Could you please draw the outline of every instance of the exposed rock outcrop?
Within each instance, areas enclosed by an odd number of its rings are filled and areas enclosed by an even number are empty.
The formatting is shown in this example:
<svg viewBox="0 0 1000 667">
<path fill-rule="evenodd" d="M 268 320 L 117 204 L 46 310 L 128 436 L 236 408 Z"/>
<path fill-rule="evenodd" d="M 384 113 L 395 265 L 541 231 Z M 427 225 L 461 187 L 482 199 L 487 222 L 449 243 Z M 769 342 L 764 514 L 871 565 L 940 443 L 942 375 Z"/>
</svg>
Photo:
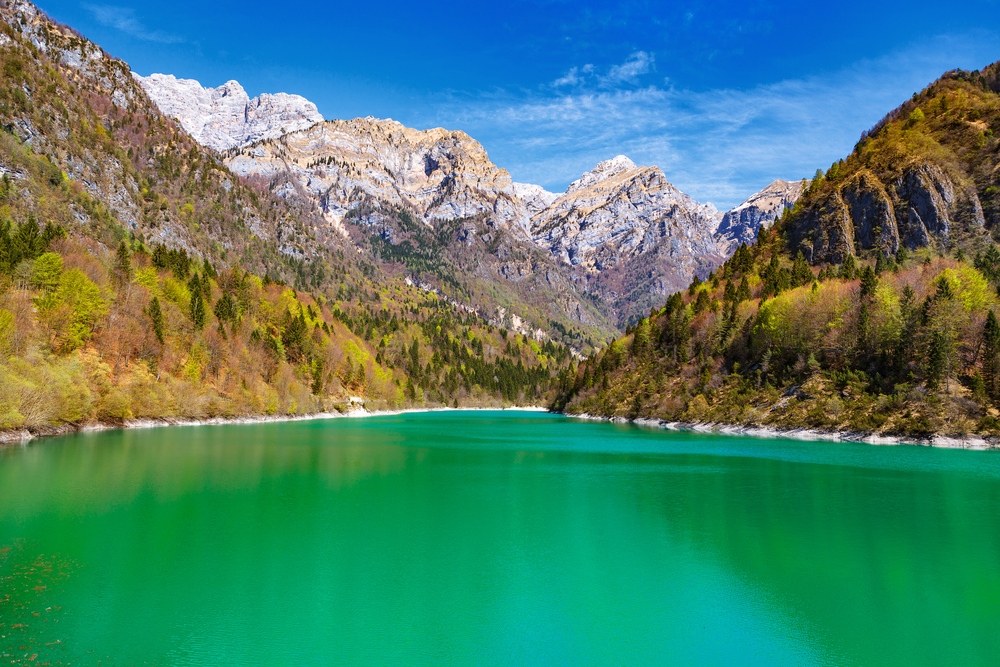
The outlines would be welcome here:
<svg viewBox="0 0 1000 667">
<path fill-rule="evenodd" d="M 535 216 L 556 201 L 562 195 L 555 193 L 549 192 L 545 190 L 540 186 L 532 184 L 513 183 L 514 194 L 520 198 L 525 205 L 527 212 L 530 216 Z"/>
<path fill-rule="evenodd" d="M 276 138 L 287 133 L 306 128 L 324 120 L 313 103 L 300 96 L 283 93 L 261 95 L 251 99 L 238 82 L 230 81 L 217 88 L 205 88 L 197 81 L 189 79 L 178 79 L 172 75 L 156 74 L 145 77 L 132 73 L 135 78 L 162 112 L 177 119 L 188 133 L 198 142 L 219 151 L 223 151 L 257 141 Z"/>
<path fill-rule="evenodd" d="M 815 203 L 791 229 L 794 240 L 812 262 L 841 262 L 846 255 L 874 251 L 893 255 L 902 247 L 913 249 L 928 246 L 947 247 L 954 236 L 956 223 L 961 227 L 963 234 L 982 234 L 985 224 L 982 206 L 974 188 L 958 190 L 952 177 L 939 166 L 925 160 L 915 159 L 903 165 L 888 179 L 881 179 L 869 170 L 863 168 L 841 184 L 821 202 Z"/>
<path fill-rule="evenodd" d="M 784 210 L 793 206 L 803 192 L 802 181 L 794 181 L 776 180 L 759 192 L 754 194 L 738 206 L 724 214 L 715 235 L 715 239 L 720 253 L 726 256 L 732 255 L 739 246 L 753 244 L 761 227 L 769 227 Z"/>
<path fill-rule="evenodd" d="M 894 254 L 899 246 L 899 234 L 892 203 L 882 183 L 869 172 L 861 171 L 843 186 L 841 193 L 853 226 L 855 249 L 860 250 L 878 249 L 884 253 Z"/>
<path fill-rule="evenodd" d="M 637 166 L 623 155 L 602 163 L 573 183 L 561 197 L 532 217 L 532 230 L 535 242 L 575 268 L 588 290 L 597 294 L 615 309 L 620 325 L 647 311 L 651 305 L 661 303 L 666 295 L 685 287 L 697 273 L 703 277 L 723 260 L 712 237 L 720 217 L 714 206 L 700 204 L 671 185 L 659 168 Z"/>
<path fill-rule="evenodd" d="M 423 223 L 431 226 L 440 221 L 483 216 L 491 226 L 505 229 L 524 239 L 529 239 L 529 219 L 525 204 L 517 195 L 508 173 L 492 163 L 482 145 L 463 132 L 435 129 L 423 131 L 408 128 L 397 122 L 369 117 L 345 121 L 326 121 L 305 130 L 290 133 L 277 140 L 259 142 L 231 153 L 226 160 L 231 170 L 247 177 L 261 177 L 269 180 L 288 174 L 298 191 L 314 201 L 333 225 L 341 227 L 345 216 L 363 200 L 370 200 L 376 207 L 386 205 L 403 209 Z"/>
</svg>

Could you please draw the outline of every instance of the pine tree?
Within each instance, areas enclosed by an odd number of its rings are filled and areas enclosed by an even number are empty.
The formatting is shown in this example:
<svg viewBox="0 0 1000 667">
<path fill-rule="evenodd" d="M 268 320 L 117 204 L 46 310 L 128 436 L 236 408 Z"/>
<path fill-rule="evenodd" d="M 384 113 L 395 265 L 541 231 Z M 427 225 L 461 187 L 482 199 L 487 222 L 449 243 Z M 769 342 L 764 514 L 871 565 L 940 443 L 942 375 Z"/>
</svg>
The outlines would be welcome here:
<svg viewBox="0 0 1000 667">
<path fill-rule="evenodd" d="M 163 316 L 158 298 L 154 296 L 150 302 L 147 312 L 151 320 L 153 331 L 160 345 L 164 345 Z"/>
<path fill-rule="evenodd" d="M 874 269 L 874 273 L 876 277 L 880 276 L 882 273 L 888 269 L 888 265 L 886 256 L 879 251 Z"/>
<path fill-rule="evenodd" d="M 799 251 L 793 264 L 792 277 L 792 282 L 794 286 L 803 286 L 811 283 L 814 279 L 812 271 L 802 252 L 803 251 Z"/>
<path fill-rule="evenodd" d="M 192 321 L 196 330 L 201 330 L 205 324 L 205 312 L 204 301 L 200 291 L 194 291 L 191 296 L 190 313 Z"/>
<path fill-rule="evenodd" d="M 700 290 L 694 305 L 694 312 L 696 315 L 701 313 L 708 309 L 710 302 L 707 290 Z"/>
<path fill-rule="evenodd" d="M 724 302 L 727 303 L 735 301 L 737 297 L 737 292 L 736 288 L 730 280 L 727 280 L 725 285 L 724 292 Z"/>
<path fill-rule="evenodd" d="M 947 341 L 942 331 L 935 331 L 932 335 L 928 352 L 928 359 L 925 379 L 927 388 L 931 391 L 937 391 L 946 372 L 947 347 Z"/>
<path fill-rule="evenodd" d="M 1000 403 L 1000 382 L 998 382 L 998 374 L 1000 374 L 1000 325 L 993 310 L 990 310 L 984 326 L 983 337 L 983 378 L 988 398 L 995 404 Z"/>
<path fill-rule="evenodd" d="M 751 291 L 746 277 L 744 276 L 737 291 L 736 298 L 736 303 L 741 303 L 751 298 Z"/>
<path fill-rule="evenodd" d="M 860 288 L 860 297 L 863 299 L 874 296 L 876 290 L 878 285 L 878 280 L 875 271 L 870 267 L 866 266 L 862 272 Z"/>
<path fill-rule="evenodd" d="M 120 286 L 128 284 L 131 280 L 132 271 L 131 266 L 131 256 L 127 245 L 123 239 L 117 249 L 115 266 L 114 271 L 116 280 Z"/>
</svg>

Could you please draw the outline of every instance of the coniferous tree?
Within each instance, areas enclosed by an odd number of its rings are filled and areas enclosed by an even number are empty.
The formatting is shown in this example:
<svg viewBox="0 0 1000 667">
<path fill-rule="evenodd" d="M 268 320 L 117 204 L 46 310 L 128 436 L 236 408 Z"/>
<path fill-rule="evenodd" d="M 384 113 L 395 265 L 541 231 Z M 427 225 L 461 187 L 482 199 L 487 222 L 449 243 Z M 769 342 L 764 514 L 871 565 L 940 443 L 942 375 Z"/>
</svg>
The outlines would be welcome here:
<svg viewBox="0 0 1000 667">
<path fill-rule="evenodd" d="M 946 360 L 949 352 L 946 350 L 947 342 L 945 335 L 940 331 L 934 331 L 932 335 L 928 352 L 928 358 L 926 372 L 926 384 L 928 389 L 932 391 L 937 391 L 946 372 Z"/>
<path fill-rule="evenodd" d="M 814 277 L 811 269 L 802 252 L 803 251 L 799 251 L 793 264 L 792 277 L 792 284 L 797 287 L 807 285 L 813 281 Z"/>
<path fill-rule="evenodd" d="M 736 303 L 740 303 L 749 300 L 751 297 L 751 291 L 746 277 L 744 276 L 737 291 L 736 298 Z"/>
<path fill-rule="evenodd" d="M 840 277 L 845 280 L 853 280 L 856 276 L 856 258 L 852 255 L 848 254 L 844 259 L 840 271 Z"/>
<path fill-rule="evenodd" d="M 727 280 L 725 285 L 724 292 L 724 302 L 729 303 L 735 301 L 737 297 L 737 292 L 736 288 L 730 280 Z"/>
<path fill-rule="evenodd" d="M 1000 374 L 1000 325 L 993 310 L 989 310 L 984 327 L 983 336 L 983 371 L 982 376 L 988 398 L 996 405 L 1000 401 L 1000 382 L 997 381 Z"/>
<path fill-rule="evenodd" d="M 878 280 L 876 276 L 876 272 L 870 267 L 866 266 L 862 272 L 860 287 L 860 297 L 863 299 L 873 297 L 878 285 Z"/>
<path fill-rule="evenodd" d="M 158 298 L 154 296 L 150 302 L 148 309 L 148 314 L 151 320 L 153 331 L 159 343 L 162 345 L 164 344 L 163 316 Z"/>
<path fill-rule="evenodd" d="M 192 294 L 191 303 L 191 318 L 196 330 L 201 330 L 205 324 L 205 312 L 204 301 L 200 291 L 197 291 Z"/>
<path fill-rule="evenodd" d="M 115 266 L 115 278 L 119 285 L 125 285 L 131 281 L 131 255 L 127 245 L 123 239 L 117 248 Z"/>
</svg>

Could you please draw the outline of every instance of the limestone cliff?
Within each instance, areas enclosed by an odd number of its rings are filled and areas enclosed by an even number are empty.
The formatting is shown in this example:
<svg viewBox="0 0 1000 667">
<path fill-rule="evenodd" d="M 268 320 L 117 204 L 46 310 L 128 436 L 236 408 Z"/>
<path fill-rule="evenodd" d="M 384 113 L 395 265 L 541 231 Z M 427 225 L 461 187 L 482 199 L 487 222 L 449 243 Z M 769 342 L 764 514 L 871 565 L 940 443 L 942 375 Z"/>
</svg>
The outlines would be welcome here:
<svg viewBox="0 0 1000 667">
<path fill-rule="evenodd" d="M 178 79 L 172 75 L 156 74 L 145 77 L 132 73 L 163 114 L 176 118 L 190 135 L 201 144 L 222 151 L 257 141 L 276 138 L 286 133 L 303 129 L 323 120 L 315 105 L 301 96 L 283 93 L 262 95 L 251 99 L 238 82 L 230 81 L 217 88 L 205 88 L 197 81 L 189 79 Z"/>
<path fill-rule="evenodd" d="M 848 254 L 861 254 L 868 250 L 894 255 L 902 247 L 912 250 L 929 245 L 943 251 L 953 243 L 956 222 L 963 238 L 977 238 L 983 235 L 985 223 L 982 206 L 974 188 L 960 189 L 942 167 L 920 158 L 911 158 L 887 178 L 880 178 L 869 169 L 859 170 L 820 200 L 814 202 L 792 227 L 793 241 L 813 262 L 827 261 L 840 262 Z"/>
<path fill-rule="evenodd" d="M 614 308 L 620 326 L 664 301 L 667 295 L 687 286 L 695 275 L 703 277 L 723 260 L 712 236 L 718 224 L 719 214 L 713 206 L 700 204 L 670 184 L 659 167 L 638 167 L 624 155 L 601 163 L 570 185 L 565 193 L 531 219 L 534 241 L 574 268 L 580 281 Z"/>
<path fill-rule="evenodd" d="M 488 224 L 527 239 L 529 220 L 525 204 L 516 194 L 508 173 L 491 162 L 482 146 L 463 132 L 438 129 L 418 131 L 394 121 L 369 118 L 327 121 L 305 130 L 290 133 L 276 140 L 258 142 L 233 152 L 227 158 L 228 167 L 243 176 L 273 179 L 286 176 L 298 191 L 313 200 L 332 224 L 341 228 L 344 217 L 362 201 L 371 201 L 376 207 L 387 206 L 402 209 L 431 227 L 437 222 L 482 216 Z"/>
</svg>

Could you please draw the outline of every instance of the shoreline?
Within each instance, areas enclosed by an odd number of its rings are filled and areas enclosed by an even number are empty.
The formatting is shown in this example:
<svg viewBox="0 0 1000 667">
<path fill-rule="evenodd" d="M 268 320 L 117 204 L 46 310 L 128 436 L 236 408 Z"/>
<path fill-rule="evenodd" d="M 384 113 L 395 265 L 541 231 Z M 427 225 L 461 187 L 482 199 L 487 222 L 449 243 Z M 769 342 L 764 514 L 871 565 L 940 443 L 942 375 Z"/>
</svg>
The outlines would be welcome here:
<svg viewBox="0 0 1000 667">
<path fill-rule="evenodd" d="M 115 422 L 102 421 L 71 423 L 50 426 L 15 429 L 0 429 L 0 448 L 26 444 L 33 440 L 77 433 L 98 432 L 111 430 L 144 429 L 178 426 L 204 426 L 254 424 L 321 420 L 331 419 L 379 417 L 413 413 L 424 413 L 454 411 L 497 411 L 550 412 L 547 408 L 540 406 L 485 407 L 453 408 L 444 406 L 433 408 L 410 408 L 395 410 L 382 410 L 370 411 L 363 408 L 356 408 L 341 412 L 327 412 L 302 415 L 249 415 L 234 417 L 220 417 L 198 418 L 175 417 L 132 419 Z"/>
<path fill-rule="evenodd" d="M 672 431 L 764 438 L 781 438 L 814 441 L 855 442 L 867 444 L 888 446 L 903 445 L 984 451 L 1000 450 L 1000 437 L 963 434 L 935 434 L 926 436 L 887 434 L 872 432 L 859 432 L 787 427 L 752 426 L 711 422 L 694 422 L 672 421 L 662 419 L 611 417 L 581 413 L 577 414 L 563 413 L 567 417 L 612 423 L 631 424 Z"/>
<path fill-rule="evenodd" d="M 829 430 L 803 427 L 779 427 L 730 424 L 714 422 L 690 422 L 643 418 L 608 417 L 586 413 L 555 413 L 570 418 L 621 424 L 631 424 L 670 431 L 762 438 L 781 438 L 812 441 L 849 442 L 888 446 L 903 445 L 986 451 L 1000 450 L 1000 437 L 963 434 L 936 434 L 924 436 Z M 27 444 L 33 440 L 72 434 L 113 430 L 157 428 L 175 426 L 200 426 L 256 424 L 351 418 L 355 419 L 419 413 L 470 411 L 496 411 L 551 412 L 543 406 L 483 407 L 441 407 L 370 411 L 360 407 L 340 412 L 327 412 L 302 415 L 254 415 L 200 418 L 170 417 L 150 419 L 133 419 L 116 422 L 100 421 L 62 424 L 53 426 L 0 430 L 0 448 Z"/>
</svg>

